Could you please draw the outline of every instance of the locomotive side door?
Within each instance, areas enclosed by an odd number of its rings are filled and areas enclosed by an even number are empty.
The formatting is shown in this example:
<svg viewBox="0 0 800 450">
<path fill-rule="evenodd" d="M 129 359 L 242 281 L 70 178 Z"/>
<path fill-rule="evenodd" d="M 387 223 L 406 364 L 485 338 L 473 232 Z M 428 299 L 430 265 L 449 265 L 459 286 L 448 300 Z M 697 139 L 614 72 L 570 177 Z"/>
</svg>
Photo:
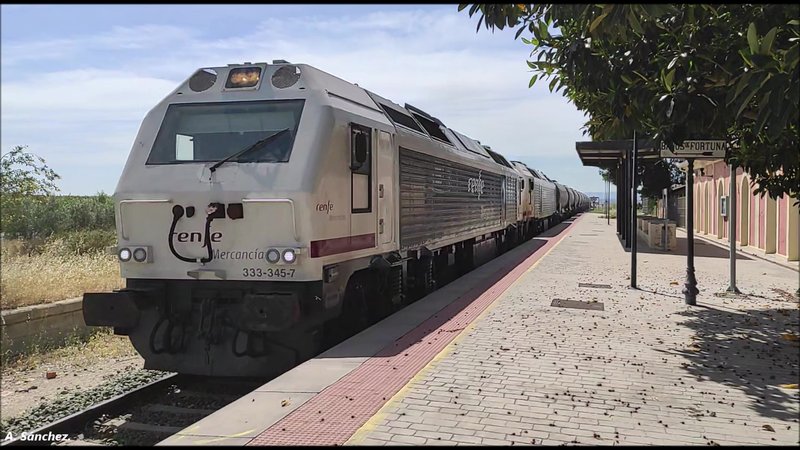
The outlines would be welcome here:
<svg viewBox="0 0 800 450">
<path fill-rule="evenodd" d="M 390 244 L 394 239 L 394 192 L 393 188 L 394 182 L 394 169 L 395 165 L 391 134 L 383 131 L 378 131 L 377 136 L 376 168 L 377 192 L 377 233 L 378 237 L 377 241 L 379 245 Z"/>
</svg>

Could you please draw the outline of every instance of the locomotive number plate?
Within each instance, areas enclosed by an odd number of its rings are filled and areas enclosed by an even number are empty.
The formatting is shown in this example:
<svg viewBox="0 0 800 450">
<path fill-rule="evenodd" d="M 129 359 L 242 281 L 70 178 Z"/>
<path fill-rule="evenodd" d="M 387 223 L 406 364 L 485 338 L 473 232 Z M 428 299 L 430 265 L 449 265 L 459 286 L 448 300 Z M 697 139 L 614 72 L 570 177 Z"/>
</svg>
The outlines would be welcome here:
<svg viewBox="0 0 800 450">
<path fill-rule="evenodd" d="M 242 276 L 250 278 L 257 277 L 269 277 L 290 278 L 294 277 L 295 272 L 295 268 L 268 268 L 264 269 L 260 268 L 251 268 L 245 267 L 242 272 Z"/>
</svg>

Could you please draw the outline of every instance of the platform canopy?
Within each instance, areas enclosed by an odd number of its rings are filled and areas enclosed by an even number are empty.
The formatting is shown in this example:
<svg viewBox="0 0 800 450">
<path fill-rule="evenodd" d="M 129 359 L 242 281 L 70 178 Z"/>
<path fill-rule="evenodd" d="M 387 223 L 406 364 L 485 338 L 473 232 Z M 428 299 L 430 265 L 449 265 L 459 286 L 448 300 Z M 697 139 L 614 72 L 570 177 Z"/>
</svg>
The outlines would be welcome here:
<svg viewBox="0 0 800 450">
<path fill-rule="evenodd" d="M 622 159 L 627 158 L 633 146 L 633 139 L 627 139 L 625 140 L 594 141 L 576 142 L 576 149 L 581 160 L 584 166 L 591 166 L 604 167 L 616 165 Z M 659 151 L 655 149 L 651 139 L 637 139 L 637 150 L 639 159 L 659 158 Z"/>
</svg>

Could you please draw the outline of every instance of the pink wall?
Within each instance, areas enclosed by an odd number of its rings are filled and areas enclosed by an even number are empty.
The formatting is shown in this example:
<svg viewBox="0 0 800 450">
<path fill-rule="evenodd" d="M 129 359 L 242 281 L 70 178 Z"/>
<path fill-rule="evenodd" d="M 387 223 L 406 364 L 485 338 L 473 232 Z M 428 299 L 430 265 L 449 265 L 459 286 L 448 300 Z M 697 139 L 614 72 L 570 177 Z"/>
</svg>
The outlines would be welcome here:
<svg viewBox="0 0 800 450">
<path fill-rule="evenodd" d="M 745 198 L 744 193 L 748 192 L 742 190 L 742 183 L 744 179 L 743 173 L 741 169 L 737 169 L 736 175 L 737 175 L 736 181 L 737 201 L 737 216 L 736 239 L 741 243 L 742 237 L 743 222 L 742 224 L 744 209 L 745 206 L 749 207 L 749 203 L 745 205 Z"/>
<path fill-rule="evenodd" d="M 766 194 L 759 197 L 758 229 L 759 233 L 758 248 L 764 249 L 766 241 L 765 231 L 766 215 Z"/>
<path fill-rule="evenodd" d="M 736 234 L 736 240 L 741 242 L 741 231 L 742 227 L 740 218 L 743 212 L 742 207 L 742 199 L 743 197 L 741 191 L 741 179 L 737 178 L 734 182 L 736 182 L 735 188 L 737 196 L 737 211 Z M 737 173 L 738 176 L 738 170 Z"/>
<path fill-rule="evenodd" d="M 755 241 L 756 232 L 757 220 L 755 209 L 756 201 L 756 196 L 751 193 L 750 198 L 750 211 L 749 234 L 749 245 L 755 246 L 756 242 Z"/>
<path fill-rule="evenodd" d="M 788 218 L 788 196 L 785 195 L 777 200 L 778 225 L 777 248 L 777 253 L 788 257 L 787 246 L 787 242 L 786 238 L 787 234 Z"/>
<path fill-rule="evenodd" d="M 718 184 L 718 179 L 716 173 L 715 175 L 713 183 L 714 188 L 713 191 L 713 195 L 711 199 L 712 205 L 713 203 L 712 210 L 713 228 L 713 232 L 715 236 L 718 234 L 720 226 L 719 221 L 719 196 L 720 194 Z"/>
<path fill-rule="evenodd" d="M 748 211 L 748 245 L 765 249 L 767 233 L 766 227 L 768 195 L 758 196 L 754 195 L 745 174 L 741 168 L 737 168 L 735 181 L 736 183 L 737 197 L 736 218 L 731 217 L 719 218 L 719 197 L 728 195 L 730 191 L 730 184 L 728 165 L 721 161 L 717 161 L 713 165 L 705 167 L 705 176 L 696 176 L 695 181 L 695 229 L 713 236 L 721 234 L 724 239 L 728 240 L 729 220 L 737 220 L 736 239 L 741 242 L 742 232 L 741 221 L 745 203 L 745 196 L 749 200 Z M 787 232 L 790 201 L 789 196 L 783 196 L 776 201 L 776 207 L 778 234 L 776 242 L 776 252 L 787 257 L 788 251 Z M 747 180 L 747 192 L 742 188 L 741 184 L 743 180 Z M 705 225 L 708 217 L 708 226 Z"/>
<path fill-rule="evenodd" d="M 728 216 L 724 218 L 722 224 L 721 222 L 723 237 L 727 239 L 729 230 L 729 221 L 731 210 L 729 205 L 728 212 Z M 726 178 L 723 182 L 723 188 L 726 195 L 729 194 L 729 184 Z"/>
</svg>

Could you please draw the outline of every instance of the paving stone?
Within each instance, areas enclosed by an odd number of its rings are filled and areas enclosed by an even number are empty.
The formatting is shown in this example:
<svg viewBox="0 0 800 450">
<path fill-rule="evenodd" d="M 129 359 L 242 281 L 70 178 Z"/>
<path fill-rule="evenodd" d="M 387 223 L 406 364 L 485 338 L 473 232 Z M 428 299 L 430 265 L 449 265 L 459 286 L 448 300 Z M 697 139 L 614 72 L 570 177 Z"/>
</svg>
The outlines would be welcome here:
<svg viewBox="0 0 800 450">
<path fill-rule="evenodd" d="M 582 444 L 619 445 L 707 445 L 710 440 L 731 445 L 798 444 L 800 396 L 775 387 L 782 382 L 797 382 L 799 361 L 796 348 L 779 336 L 798 322 L 798 304 L 781 297 L 773 289 L 789 292 L 796 290 L 797 272 L 751 257 L 737 261 L 738 286 L 750 297 L 717 297 L 727 286 L 727 256 L 708 256 L 710 251 L 696 248 L 695 265 L 700 292 L 697 307 L 685 305 L 681 291 L 685 275 L 685 255 L 640 248 L 637 290 L 628 288 L 630 254 L 622 249 L 613 225 L 588 214 L 573 227 L 572 232 L 498 298 L 485 315 L 451 345 L 452 350 L 427 368 L 407 388 L 406 395 L 383 409 L 401 421 L 441 427 L 417 431 L 445 434 L 456 444 L 519 445 L 536 438 L 536 444 L 559 445 L 577 440 Z M 604 302 L 605 311 L 579 310 L 549 306 L 553 298 Z M 375 433 L 407 432 L 409 425 L 400 426 L 393 419 Z M 579 288 L 578 282 L 610 284 L 612 289 Z M 576 239 L 582 233 L 598 234 L 590 240 Z M 762 424 L 774 426 L 775 434 L 760 429 Z"/>
</svg>

